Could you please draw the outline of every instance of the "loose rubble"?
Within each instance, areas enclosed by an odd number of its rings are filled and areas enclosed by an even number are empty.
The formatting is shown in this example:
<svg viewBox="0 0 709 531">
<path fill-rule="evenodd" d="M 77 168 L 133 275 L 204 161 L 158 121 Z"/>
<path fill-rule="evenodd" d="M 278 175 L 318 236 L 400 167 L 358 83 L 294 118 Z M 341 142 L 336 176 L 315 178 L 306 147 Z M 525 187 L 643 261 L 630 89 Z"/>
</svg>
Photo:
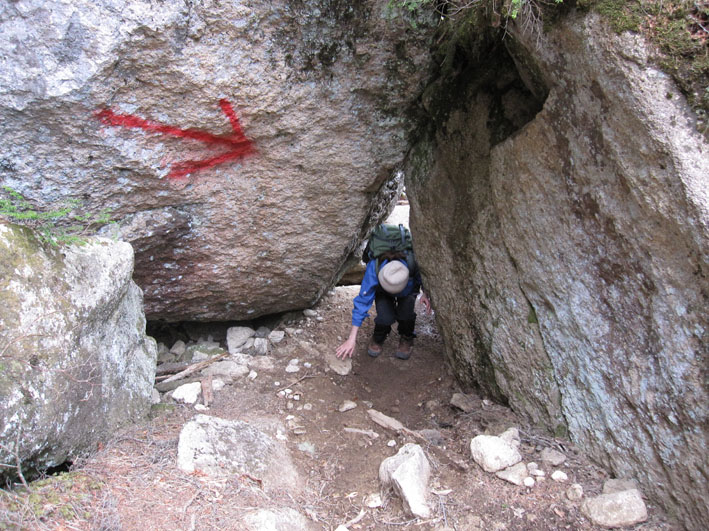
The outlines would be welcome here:
<svg viewBox="0 0 709 531">
<path fill-rule="evenodd" d="M 381 464 L 379 470 L 379 478 L 384 488 L 392 488 L 402 500 L 406 509 L 414 516 L 427 519 L 431 514 L 431 509 L 428 503 L 427 495 L 430 472 L 430 465 L 422 449 L 419 445 L 408 443 L 401 448 L 395 455 L 384 460 Z"/>
</svg>

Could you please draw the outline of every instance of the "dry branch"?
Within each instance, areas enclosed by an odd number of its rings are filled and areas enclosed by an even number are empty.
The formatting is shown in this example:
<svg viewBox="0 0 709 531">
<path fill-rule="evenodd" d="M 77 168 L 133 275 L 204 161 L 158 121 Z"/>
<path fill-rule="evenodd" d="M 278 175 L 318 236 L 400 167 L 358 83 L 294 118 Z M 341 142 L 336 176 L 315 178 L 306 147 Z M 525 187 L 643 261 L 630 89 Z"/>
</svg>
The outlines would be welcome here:
<svg viewBox="0 0 709 531">
<path fill-rule="evenodd" d="M 401 422 L 378 411 L 370 408 L 367 413 L 374 422 L 387 429 L 409 436 L 426 445 L 435 453 L 446 461 L 453 465 L 461 471 L 465 471 L 469 470 L 468 464 L 444 449 L 436 446 L 429 446 L 429 441 L 422 435 L 416 431 L 406 428 Z"/>
<path fill-rule="evenodd" d="M 208 359 L 191 365 L 185 369 L 164 380 L 162 383 L 167 383 L 182 379 L 187 376 L 193 373 L 201 370 L 205 368 L 211 364 L 226 357 L 228 353 L 223 353 Z"/>
</svg>

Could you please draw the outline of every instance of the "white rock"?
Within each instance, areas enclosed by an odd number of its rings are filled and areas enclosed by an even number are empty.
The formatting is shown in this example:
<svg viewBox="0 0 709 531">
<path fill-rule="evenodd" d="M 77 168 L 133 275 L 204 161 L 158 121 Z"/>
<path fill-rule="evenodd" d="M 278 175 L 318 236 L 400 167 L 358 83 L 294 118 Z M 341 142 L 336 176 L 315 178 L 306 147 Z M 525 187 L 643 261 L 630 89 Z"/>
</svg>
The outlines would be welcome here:
<svg viewBox="0 0 709 531">
<path fill-rule="evenodd" d="M 258 374 L 256 371 L 252 370 L 251 370 L 248 375 L 248 378 L 252 380 L 254 380 L 257 378 Z"/>
<path fill-rule="evenodd" d="M 225 360 L 213 363 L 204 369 L 201 373 L 202 375 L 207 376 L 223 377 L 229 379 L 236 379 L 248 375 L 249 371 L 248 366 L 240 364 L 230 360 Z"/>
<path fill-rule="evenodd" d="M 299 371 L 300 369 L 301 368 L 297 365 L 290 365 L 290 364 L 286 366 L 285 371 L 285 372 L 290 373 L 295 373 Z"/>
<path fill-rule="evenodd" d="M 209 408 L 203 404 L 199 403 L 198 402 L 195 406 L 195 410 L 202 412 L 208 411 Z"/>
<path fill-rule="evenodd" d="M 178 357 L 183 355 L 185 353 L 186 349 L 186 345 L 183 340 L 179 340 L 175 342 L 175 344 L 171 347 L 170 352 L 173 354 Z"/>
<path fill-rule="evenodd" d="M 372 508 L 377 508 L 382 506 L 383 502 L 380 493 L 372 493 L 365 498 L 364 503 L 367 507 Z"/>
<path fill-rule="evenodd" d="M 267 338 L 255 338 L 254 341 L 254 351 L 257 356 L 264 356 L 268 354 L 269 343 Z"/>
<path fill-rule="evenodd" d="M 543 470 L 539 469 L 533 469 L 529 471 L 530 475 L 538 477 L 543 477 L 545 476 L 545 472 Z"/>
<path fill-rule="evenodd" d="M 530 488 L 534 486 L 536 483 L 533 477 L 525 477 L 523 481 L 523 485 Z"/>
<path fill-rule="evenodd" d="M 335 531 L 349 531 L 349 528 L 342 524 L 340 524 L 336 529 L 335 527 Z"/>
<path fill-rule="evenodd" d="M 179 386 L 173 391 L 172 398 L 175 400 L 190 404 L 195 404 L 199 399 L 201 392 L 201 382 L 192 382 Z"/>
<path fill-rule="evenodd" d="M 397 443 L 396 441 L 392 439 L 387 442 L 387 446 L 390 447 L 395 447 Z"/>
<path fill-rule="evenodd" d="M 555 470 L 551 475 L 551 479 L 554 481 L 559 482 L 564 482 L 568 480 L 568 475 L 564 472 L 559 470 Z"/>
<path fill-rule="evenodd" d="M 581 506 L 581 512 L 596 525 L 607 527 L 622 527 L 631 526 L 647 520 L 647 510 L 640 492 L 636 489 L 632 489 L 608 494 L 604 494 L 591 498 L 586 499 Z"/>
<path fill-rule="evenodd" d="M 307 309 L 303 310 L 303 315 L 307 317 L 315 317 L 318 315 L 316 311 L 311 309 Z"/>
<path fill-rule="evenodd" d="M 472 439 L 470 446 L 472 456 L 476 463 L 478 464 L 487 472 L 493 473 L 516 464 L 523 460 L 519 450 L 499 437 L 486 435 L 479 435 Z"/>
<path fill-rule="evenodd" d="M 224 388 L 226 384 L 223 380 L 218 378 L 214 378 L 212 382 L 212 389 L 215 391 L 219 391 Z"/>
<path fill-rule="evenodd" d="M 414 516 L 421 518 L 428 518 L 431 514 L 431 509 L 428 504 L 427 496 L 428 492 L 428 483 L 430 475 L 430 465 L 422 449 L 419 445 L 408 443 L 401 448 L 397 454 L 384 460 L 379 467 L 379 478 L 385 488 L 392 487 L 401 498 L 405 509 Z"/>
<path fill-rule="evenodd" d="M 518 428 L 511 427 L 498 436 L 503 440 L 507 442 L 513 446 L 518 447 L 521 443 L 519 432 Z"/>
<path fill-rule="evenodd" d="M 530 472 L 539 468 L 539 465 L 535 462 L 529 462 L 528 464 L 527 462 L 527 467 Z"/>
<path fill-rule="evenodd" d="M 247 474 L 262 479 L 266 490 L 278 486 L 297 484 L 298 477 L 287 450 L 283 445 L 248 423 L 241 421 L 231 421 L 212 416 L 198 414 L 182 428 L 178 442 L 177 461 L 178 468 L 187 473 L 199 471 L 211 476 L 222 477 L 229 477 L 235 474 Z"/>
<path fill-rule="evenodd" d="M 521 462 L 495 473 L 497 477 L 515 485 L 522 486 L 525 480 L 528 476 L 527 466 L 522 462 Z"/>
<path fill-rule="evenodd" d="M 290 508 L 278 508 L 276 509 L 261 509 L 247 513 L 243 518 L 243 522 L 246 526 L 245 531 L 269 531 L 292 530 L 306 530 L 311 528 L 306 517 L 294 509 Z"/>
<path fill-rule="evenodd" d="M 285 332 L 283 331 L 273 330 L 268 336 L 268 340 L 273 344 L 279 344 L 285 337 Z"/>
<path fill-rule="evenodd" d="M 345 412 L 353 409 L 357 407 L 356 403 L 350 400 L 346 400 L 339 406 L 338 411 L 343 412 Z"/>
<path fill-rule="evenodd" d="M 230 354 L 234 354 L 238 352 L 238 349 L 242 347 L 246 344 L 247 340 L 254 336 L 255 332 L 252 327 L 235 326 L 237 327 L 230 327 L 227 331 L 227 347 Z"/>
<path fill-rule="evenodd" d="M 554 466 L 558 466 L 562 464 L 566 460 L 566 456 L 562 453 L 552 448 L 544 448 L 541 453 L 541 457 L 542 461 L 546 462 Z"/>
<path fill-rule="evenodd" d="M 161 400 L 160 392 L 156 390 L 158 389 L 153 388 L 151 393 L 151 403 L 152 405 L 159 404 Z"/>
<path fill-rule="evenodd" d="M 580 501 L 583 497 L 584 491 L 582 485 L 577 483 L 573 483 L 566 491 L 566 497 L 571 501 Z"/>
</svg>

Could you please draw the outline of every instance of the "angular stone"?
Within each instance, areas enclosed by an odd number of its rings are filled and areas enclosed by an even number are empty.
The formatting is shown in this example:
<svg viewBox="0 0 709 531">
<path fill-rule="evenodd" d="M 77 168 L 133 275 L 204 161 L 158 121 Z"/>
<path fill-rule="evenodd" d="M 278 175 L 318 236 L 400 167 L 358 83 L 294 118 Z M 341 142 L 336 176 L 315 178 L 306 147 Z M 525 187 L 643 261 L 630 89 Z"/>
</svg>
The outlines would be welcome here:
<svg viewBox="0 0 709 531">
<path fill-rule="evenodd" d="M 193 382 L 191 383 L 184 384 L 178 387 L 173 391 L 172 398 L 177 401 L 183 402 L 189 404 L 194 404 L 198 401 L 201 394 L 201 382 Z"/>
<path fill-rule="evenodd" d="M 227 330 L 227 346 L 230 354 L 234 354 L 238 352 L 240 348 L 244 346 L 248 339 L 252 338 L 256 332 L 252 329 L 254 328 L 239 326 L 231 327 Z"/>
<path fill-rule="evenodd" d="M 258 356 L 264 356 L 268 354 L 269 344 L 268 340 L 265 338 L 255 338 L 254 343 L 253 350 L 254 348 L 254 354 Z"/>
<path fill-rule="evenodd" d="M 518 447 L 521 443 L 520 435 L 518 428 L 511 427 L 501 434 L 500 433 L 499 437 L 513 446 Z"/>
<path fill-rule="evenodd" d="M 278 330 L 274 330 L 268 335 L 268 339 L 273 345 L 278 344 L 284 339 L 285 335 L 285 331 Z"/>
<path fill-rule="evenodd" d="M 634 489 L 608 494 L 604 494 L 591 498 L 586 499 L 581 506 L 581 512 L 596 525 L 611 528 L 631 526 L 647 520 L 647 510 L 639 490 Z"/>
<path fill-rule="evenodd" d="M 357 403 L 350 400 L 346 400 L 339 406 L 338 411 L 343 412 L 345 412 L 353 409 L 357 407 Z"/>
<path fill-rule="evenodd" d="M 521 486 L 524 484 L 524 480 L 529 476 L 527 466 L 522 462 L 502 470 L 498 471 L 495 475 L 499 478 L 516 485 Z"/>
<path fill-rule="evenodd" d="M 409 443 L 400 448 L 397 454 L 382 461 L 379 468 L 379 477 L 382 484 L 385 488 L 392 487 L 397 494 L 402 499 L 405 510 L 417 518 L 428 518 L 431 514 L 431 509 L 428 503 L 428 483 L 430 475 L 430 465 L 421 447 L 415 444 Z"/>
<path fill-rule="evenodd" d="M 552 448 L 546 448 L 543 449 L 540 456 L 541 460 L 550 464 L 553 466 L 558 466 L 565 462 L 566 456 L 562 453 Z"/>
<path fill-rule="evenodd" d="M 180 357 L 185 353 L 186 349 L 186 345 L 184 341 L 180 340 L 177 340 L 173 345 L 170 350 L 170 352 L 179 358 Z"/>
<path fill-rule="evenodd" d="M 248 375 L 249 371 L 249 367 L 230 360 L 226 360 L 222 361 L 214 362 L 201 371 L 201 375 L 208 376 L 222 377 L 229 380 L 237 379 Z"/>
<path fill-rule="evenodd" d="M 470 446 L 472 456 L 476 463 L 482 467 L 487 472 L 495 472 L 519 463 L 523 459 L 517 448 L 513 446 L 499 437 L 486 435 L 479 435 L 472 439 Z"/>
</svg>

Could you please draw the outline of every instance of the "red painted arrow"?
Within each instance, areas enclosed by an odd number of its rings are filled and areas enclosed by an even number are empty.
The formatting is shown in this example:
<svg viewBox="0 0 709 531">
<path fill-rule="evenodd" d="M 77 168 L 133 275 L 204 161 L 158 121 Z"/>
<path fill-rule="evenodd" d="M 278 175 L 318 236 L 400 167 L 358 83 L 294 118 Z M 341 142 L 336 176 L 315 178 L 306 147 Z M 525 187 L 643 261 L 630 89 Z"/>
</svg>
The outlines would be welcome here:
<svg viewBox="0 0 709 531">
<path fill-rule="evenodd" d="M 195 172 L 213 167 L 223 163 L 239 159 L 255 152 L 252 142 L 246 138 L 235 112 L 228 100 L 222 99 L 219 103 L 220 107 L 229 120 L 232 128 L 232 133 L 228 135 L 217 135 L 194 129 L 184 129 L 147 120 L 131 114 L 117 114 L 110 109 L 104 109 L 96 112 L 95 116 L 105 125 L 140 129 L 165 135 L 195 140 L 211 145 L 223 145 L 231 148 L 226 153 L 202 160 L 188 160 L 175 164 L 167 177 L 171 179 L 183 177 Z"/>
</svg>

